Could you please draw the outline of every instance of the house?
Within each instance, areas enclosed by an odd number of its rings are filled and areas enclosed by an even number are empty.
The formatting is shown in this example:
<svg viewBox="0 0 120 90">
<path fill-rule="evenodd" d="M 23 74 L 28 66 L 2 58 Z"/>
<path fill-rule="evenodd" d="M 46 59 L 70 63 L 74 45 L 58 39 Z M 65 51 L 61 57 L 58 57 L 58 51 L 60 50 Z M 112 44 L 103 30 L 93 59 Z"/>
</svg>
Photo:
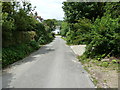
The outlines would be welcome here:
<svg viewBox="0 0 120 90">
<path fill-rule="evenodd" d="M 60 34 L 60 26 L 56 26 L 55 32 L 54 30 L 53 33 L 58 34 Z"/>
</svg>

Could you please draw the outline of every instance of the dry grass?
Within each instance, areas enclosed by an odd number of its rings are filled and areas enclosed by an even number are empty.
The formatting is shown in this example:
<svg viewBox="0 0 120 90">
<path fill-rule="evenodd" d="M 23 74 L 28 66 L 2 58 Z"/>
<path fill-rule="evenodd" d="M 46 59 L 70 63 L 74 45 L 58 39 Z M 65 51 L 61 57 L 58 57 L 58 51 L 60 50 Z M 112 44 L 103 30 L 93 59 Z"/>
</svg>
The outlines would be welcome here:
<svg viewBox="0 0 120 90">
<path fill-rule="evenodd" d="M 89 62 L 85 63 L 83 65 L 91 76 L 95 85 L 99 88 L 118 88 L 118 71 L 115 69 L 111 67 L 107 67 L 107 68 L 99 66 L 98 67 L 95 63 Z"/>
</svg>

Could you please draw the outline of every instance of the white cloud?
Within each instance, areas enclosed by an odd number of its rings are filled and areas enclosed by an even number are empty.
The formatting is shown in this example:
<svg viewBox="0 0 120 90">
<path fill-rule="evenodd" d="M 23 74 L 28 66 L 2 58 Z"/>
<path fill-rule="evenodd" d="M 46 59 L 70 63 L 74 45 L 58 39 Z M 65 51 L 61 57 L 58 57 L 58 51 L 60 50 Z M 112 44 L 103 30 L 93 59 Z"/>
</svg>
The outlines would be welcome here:
<svg viewBox="0 0 120 90">
<path fill-rule="evenodd" d="M 52 18 L 62 20 L 64 16 L 64 13 L 62 9 L 62 2 L 66 0 L 30 0 L 30 2 L 31 2 L 33 7 L 36 6 L 35 12 L 36 10 L 38 12 L 38 16 L 39 14 L 42 18 L 47 19 L 54 19 Z"/>
</svg>

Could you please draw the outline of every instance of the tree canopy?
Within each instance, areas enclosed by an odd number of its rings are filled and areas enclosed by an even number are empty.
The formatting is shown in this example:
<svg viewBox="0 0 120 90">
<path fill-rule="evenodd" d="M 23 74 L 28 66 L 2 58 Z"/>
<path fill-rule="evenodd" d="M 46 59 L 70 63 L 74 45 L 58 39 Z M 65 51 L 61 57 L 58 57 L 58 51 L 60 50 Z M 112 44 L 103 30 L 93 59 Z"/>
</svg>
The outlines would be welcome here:
<svg viewBox="0 0 120 90">
<path fill-rule="evenodd" d="M 120 29 L 119 31 L 120 25 L 120 3 L 116 2 L 64 2 L 63 5 L 63 9 L 65 13 L 65 18 L 64 16 L 65 22 L 62 24 L 61 35 L 66 36 L 67 43 L 70 44 L 85 44 L 87 45 L 86 50 L 87 51 L 83 54 L 87 56 L 85 57 L 96 58 L 103 58 L 107 56 L 113 56 L 117 57 L 120 56 Z"/>
</svg>

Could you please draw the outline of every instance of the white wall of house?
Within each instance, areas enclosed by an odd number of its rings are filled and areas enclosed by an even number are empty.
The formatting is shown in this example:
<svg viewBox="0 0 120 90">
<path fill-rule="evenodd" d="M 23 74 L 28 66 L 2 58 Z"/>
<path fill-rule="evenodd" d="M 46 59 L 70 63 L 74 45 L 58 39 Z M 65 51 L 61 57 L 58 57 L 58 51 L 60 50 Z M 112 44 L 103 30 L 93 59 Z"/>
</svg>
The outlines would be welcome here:
<svg viewBox="0 0 120 90">
<path fill-rule="evenodd" d="M 55 31 L 53 31 L 53 33 L 58 34 L 60 33 L 60 27 L 58 27 L 60 26 L 56 27 Z"/>
<path fill-rule="evenodd" d="M 53 31 L 55 34 L 59 34 L 60 32 L 60 30 L 59 29 L 55 29 L 55 31 Z"/>
</svg>

